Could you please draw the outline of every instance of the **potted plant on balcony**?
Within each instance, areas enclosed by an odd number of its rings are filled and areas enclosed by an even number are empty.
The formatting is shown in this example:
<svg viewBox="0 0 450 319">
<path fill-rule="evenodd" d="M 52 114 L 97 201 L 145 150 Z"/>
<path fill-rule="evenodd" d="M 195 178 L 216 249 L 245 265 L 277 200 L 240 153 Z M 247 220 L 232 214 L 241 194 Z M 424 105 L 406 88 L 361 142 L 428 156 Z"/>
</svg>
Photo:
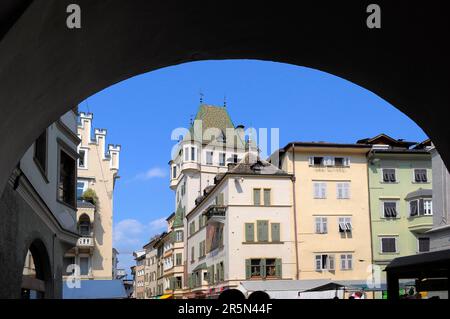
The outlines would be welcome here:
<svg viewBox="0 0 450 319">
<path fill-rule="evenodd" d="M 98 202 L 98 198 L 95 191 L 93 189 L 89 188 L 82 194 L 82 200 L 89 202 L 96 206 L 96 205 Z"/>
</svg>

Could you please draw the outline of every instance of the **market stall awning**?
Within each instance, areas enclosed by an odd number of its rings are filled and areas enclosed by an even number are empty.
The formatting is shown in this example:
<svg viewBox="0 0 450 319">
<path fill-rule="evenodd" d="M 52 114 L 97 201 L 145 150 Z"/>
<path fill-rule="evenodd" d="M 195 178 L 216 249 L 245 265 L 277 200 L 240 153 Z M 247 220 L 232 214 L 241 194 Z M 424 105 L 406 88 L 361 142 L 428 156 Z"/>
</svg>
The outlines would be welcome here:
<svg viewBox="0 0 450 319">
<path fill-rule="evenodd" d="M 173 296 L 173 294 L 166 294 L 162 295 L 159 299 L 171 299 Z"/>
</svg>

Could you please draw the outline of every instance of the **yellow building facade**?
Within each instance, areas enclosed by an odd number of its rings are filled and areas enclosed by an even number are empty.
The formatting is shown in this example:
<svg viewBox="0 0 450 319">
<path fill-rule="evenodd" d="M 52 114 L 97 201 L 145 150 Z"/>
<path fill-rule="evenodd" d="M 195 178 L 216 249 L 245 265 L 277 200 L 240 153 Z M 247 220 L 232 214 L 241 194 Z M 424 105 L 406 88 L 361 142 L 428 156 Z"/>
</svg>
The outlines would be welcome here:
<svg viewBox="0 0 450 319">
<path fill-rule="evenodd" d="M 365 145 L 321 143 L 303 143 L 297 142 L 289 144 L 280 151 L 278 160 L 274 157 L 277 153 L 272 156 L 272 163 L 278 162 L 280 168 L 295 176 L 293 201 L 296 220 L 293 240 L 296 242 L 298 271 L 296 275 L 298 279 L 327 279 L 335 281 L 366 280 L 371 274 L 372 255 L 371 250 L 371 235 L 366 154 L 371 148 Z"/>
</svg>

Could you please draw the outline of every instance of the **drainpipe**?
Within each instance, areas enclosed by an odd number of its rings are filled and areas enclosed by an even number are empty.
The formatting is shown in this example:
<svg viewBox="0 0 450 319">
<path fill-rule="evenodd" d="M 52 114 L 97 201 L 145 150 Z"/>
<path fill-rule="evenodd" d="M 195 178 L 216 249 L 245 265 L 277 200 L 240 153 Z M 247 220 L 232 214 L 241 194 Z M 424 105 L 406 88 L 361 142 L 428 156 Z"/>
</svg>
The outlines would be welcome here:
<svg viewBox="0 0 450 319">
<path fill-rule="evenodd" d="M 292 143 L 292 147 L 293 167 L 293 175 L 292 179 L 293 195 L 293 199 L 294 221 L 294 234 L 295 246 L 296 268 L 296 280 L 299 280 L 299 262 L 298 241 L 297 220 L 296 195 L 296 183 L 295 164 L 296 166 L 295 159 L 295 145 L 296 144 Z"/>
<path fill-rule="evenodd" d="M 373 235 L 372 225 L 371 204 L 371 199 L 370 180 L 370 176 L 369 171 L 371 163 L 371 159 L 373 158 L 373 153 L 372 148 L 367 154 L 367 168 L 366 172 L 367 176 L 368 201 L 369 217 L 369 230 L 370 240 L 371 246 L 370 244 L 372 275 L 373 275 L 374 254 L 374 249 L 373 245 L 374 243 L 372 235 Z M 375 292 L 372 292 L 372 296 L 374 299 L 375 295 Z"/>
</svg>

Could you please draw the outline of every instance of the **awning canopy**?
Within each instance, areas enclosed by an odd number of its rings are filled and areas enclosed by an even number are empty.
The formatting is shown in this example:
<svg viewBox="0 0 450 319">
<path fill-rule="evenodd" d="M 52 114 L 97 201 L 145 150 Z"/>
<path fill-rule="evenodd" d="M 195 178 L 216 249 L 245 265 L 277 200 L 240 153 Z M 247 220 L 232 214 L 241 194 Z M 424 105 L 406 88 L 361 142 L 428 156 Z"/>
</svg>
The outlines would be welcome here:
<svg viewBox="0 0 450 319">
<path fill-rule="evenodd" d="M 195 271 L 207 269 L 207 266 L 205 262 L 203 263 L 202 263 L 198 265 L 194 268 L 192 272 L 197 272 Z"/>
<path fill-rule="evenodd" d="M 159 299 L 171 299 L 173 296 L 173 294 L 166 294 L 162 295 Z"/>
<path fill-rule="evenodd" d="M 320 291 L 312 289 L 320 289 L 321 287 L 328 286 L 332 290 L 333 290 L 343 286 L 329 280 L 324 280 L 320 279 L 320 280 L 259 280 L 252 280 L 240 282 L 242 287 L 249 292 L 258 291 L 296 291 L 300 292 L 311 291 Z"/>
</svg>

